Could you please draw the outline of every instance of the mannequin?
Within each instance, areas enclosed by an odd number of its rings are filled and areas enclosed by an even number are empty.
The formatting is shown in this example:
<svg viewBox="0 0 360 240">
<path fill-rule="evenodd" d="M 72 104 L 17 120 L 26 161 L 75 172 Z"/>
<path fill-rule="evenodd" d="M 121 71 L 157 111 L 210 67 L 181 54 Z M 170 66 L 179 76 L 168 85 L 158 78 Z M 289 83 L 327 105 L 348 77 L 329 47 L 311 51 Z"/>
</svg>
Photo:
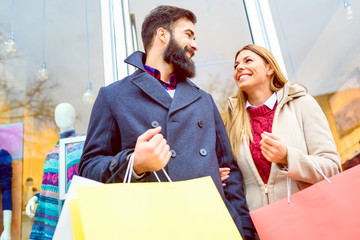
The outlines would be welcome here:
<svg viewBox="0 0 360 240">
<path fill-rule="evenodd" d="M 76 115 L 75 109 L 71 104 L 67 103 L 61 103 L 56 106 L 54 116 L 56 125 L 60 130 L 60 134 L 74 129 L 74 126 Z M 31 218 L 35 217 L 33 212 L 35 208 L 35 205 L 38 203 L 39 199 L 39 194 L 35 194 L 29 201 L 26 207 L 26 215 Z"/>
<path fill-rule="evenodd" d="M 67 103 L 59 103 L 55 109 L 55 120 L 56 124 L 59 128 L 60 129 L 60 133 L 63 133 L 74 129 L 74 126 L 76 115 L 75 109 L 71 104 Z"/>
<path fill-rule="evenodd" d="M 59 200 L 58 178 L 59 148 L 59 141 L 55 146 L 55 148 L 48 153 L 44 165 L 44 172 L 42 184 L 40 192 L 32 197 L 28 202 L 25 213 L 30 217 L 34 217 L 34 221 L 31 234 L 29 239 L 52 239 L 57 223 L 59 216 L 59 207 L 61 204 Z M 60 138 L 76 137 L 74 126 L 76 115 L 74 107 L 68 103 L 59 103 L 55 109 L 55 122 L 60 131 Z M 68 150 L 74 152 L 74 162 L 79 162 L 82 151 L 82 145 L 78 147 L 76 146 Z M 75 170 L 73 173 L 77 175 L 77 163 L 72 166 Z M 33 212 L 36 204 L 38 205 L 34 216 Z M 68 174 L 68 178 L 73 176 Z"/>
<path fill-rule="evenodd" d="M 0 239 L 3 240 L 11 240 L 11 230 L 12 210 L 12 195 L 11 191 L 12 177 L 12 169 L 11 165 L 12 161 L 12 158 L 9 152 L 4 149 L 0 149 L 0 183 L 3 196 L 2 195 L 3 217 L 3 222 L 4 230 L 1 234 Z"/>
</svg>

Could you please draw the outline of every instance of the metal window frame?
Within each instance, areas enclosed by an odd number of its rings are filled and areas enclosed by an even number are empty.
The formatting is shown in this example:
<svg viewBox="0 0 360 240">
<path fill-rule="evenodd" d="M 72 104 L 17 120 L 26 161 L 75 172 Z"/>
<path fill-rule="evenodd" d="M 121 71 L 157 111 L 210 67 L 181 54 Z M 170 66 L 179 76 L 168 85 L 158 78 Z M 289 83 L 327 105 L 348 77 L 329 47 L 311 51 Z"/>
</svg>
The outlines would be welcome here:
<svg viewBox="0 0 360 240">
<path fill-rule="evenodd" d="M 288 78 L 288 76 L 281 49 L 273 20 L 271 11 L 268 0 L 243 0 L 247 14 L 253 40 L 255 44 L 262 46 L 268 49 L 272 52 L 278 63 L 282 71 L 286 78 Z"/>
<path fill-rule="evenodd" d="M 135 68 L 124 63 L 124 59 L 133 52 L 138 49 L 137 42 L 136 33 L 134 33 L 133 21 L 131 19 L 129 8 L 129 0 L 101 0 L 101 12 L 102 26 L 103 48 L 105 86 L 110 84 L 127 76 L 135 71 Z"/>
</svg>

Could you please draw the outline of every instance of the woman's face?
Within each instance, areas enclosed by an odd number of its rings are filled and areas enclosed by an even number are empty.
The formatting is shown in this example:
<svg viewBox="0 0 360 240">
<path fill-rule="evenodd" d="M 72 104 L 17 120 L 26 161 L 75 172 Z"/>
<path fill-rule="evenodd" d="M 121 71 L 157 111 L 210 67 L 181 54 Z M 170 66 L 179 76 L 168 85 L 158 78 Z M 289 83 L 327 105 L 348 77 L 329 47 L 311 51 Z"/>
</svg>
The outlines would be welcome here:
<svg viewBox="0 0 360 240">
<path fill-rule="evenodd" d="M 238 55 L 235 62 L 234 67 L 234 78 L 236 83 L 241 90 L 249 94 L 255 90 L 260 90 L 264 89 L 265 91 L 269 90 L 271 76 L 274 72 L 272 67 L 263 60 L 263 58 L 249 50 L 242 50 Z"/>
</svg>

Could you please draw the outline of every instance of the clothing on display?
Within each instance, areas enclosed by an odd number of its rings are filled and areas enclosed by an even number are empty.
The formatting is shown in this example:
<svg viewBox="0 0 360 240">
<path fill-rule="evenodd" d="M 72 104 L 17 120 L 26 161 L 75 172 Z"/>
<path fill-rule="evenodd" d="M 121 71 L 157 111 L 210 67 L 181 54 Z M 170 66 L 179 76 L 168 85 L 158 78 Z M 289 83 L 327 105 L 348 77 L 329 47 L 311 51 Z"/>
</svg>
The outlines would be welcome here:
<svg viewBox="0 0 360 240">
<path fill-rule="evenodd" d="M 0 183 L 2 194 L 2 209 L 5 210 L 12 210 L 12 194 L 11 190 L 12 186 L 12 168 L 11 164 L 12 162 L 12 158 L 9 152 L 4 149 L 0 149 Z"/>
<path fill-rule="evenodd" d="M 37 196 L 39 200 L 34 219 L 30 239 L 52 239 L 60 214 L 59 208 L 63 205 L 59 198 L 59 181 L 58 177 L 59 171 L 59 142 L 57 142 L 54 149 L 47 154 L 44 165 L 44 170 L 41 188 L 40 192 Z M 77 143 L 75 144 L 71 144 L 67 146 L 67 182 L 69 185 L 73 176 L 78 174 L 78 163 L 79 163 L 83 148 L 83 143 Z M 60 134 L 61 139 L 77 136 L 74 129 Z"/>
</svg>

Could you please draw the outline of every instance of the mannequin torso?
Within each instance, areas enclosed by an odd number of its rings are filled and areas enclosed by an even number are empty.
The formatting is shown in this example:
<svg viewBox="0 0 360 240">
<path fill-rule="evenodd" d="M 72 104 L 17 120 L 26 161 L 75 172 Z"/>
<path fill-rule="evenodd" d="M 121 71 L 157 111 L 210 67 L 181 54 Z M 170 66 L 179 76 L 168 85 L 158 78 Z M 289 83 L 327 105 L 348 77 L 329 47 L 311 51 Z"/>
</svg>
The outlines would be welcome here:
<svg viewBox="0 0 360 240">
<path fill-rule="evenodd" d="M 29 239 L 51 239 L 54 233 L 60 212 L 58 207 L 61 206 L 59 201 L 58 176 L 59 168 L 58 170 L 59 160 L 59 143 L 57 143 L 54 149 L 47 154 L 44 165 L 43 178 L 40 193 L 32 197 L 29 201 L 26 208 L 26 213 L 29 217 L 34 216 L 34 221 L 31 234 Z M 76 137 L 74 126 L 76 115 L 74 107 L 68 103 L 61 103 L 56 106 L 54 116 L 55 122 L 60 131 L 60 138 Z M 36 202 L 38 204 L 35 215 L 31 212 L 34 210 Z"/>
</svg>

